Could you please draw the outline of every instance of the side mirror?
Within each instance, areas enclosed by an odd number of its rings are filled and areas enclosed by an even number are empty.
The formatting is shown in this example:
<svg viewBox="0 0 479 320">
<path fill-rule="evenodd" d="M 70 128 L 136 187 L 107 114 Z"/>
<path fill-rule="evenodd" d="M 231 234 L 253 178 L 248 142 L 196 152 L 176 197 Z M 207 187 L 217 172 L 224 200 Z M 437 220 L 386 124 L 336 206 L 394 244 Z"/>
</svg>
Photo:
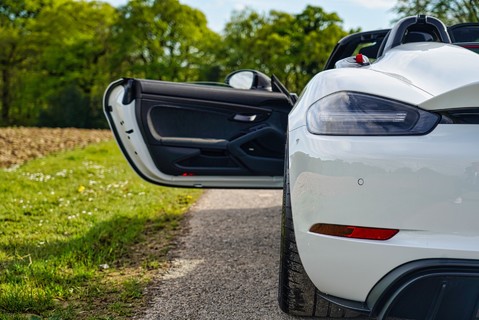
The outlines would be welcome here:
<svg viewBox="0 0 479 320">
<path fill-rule="evenodd" d="M 230 86 L 237 89 L 243 89 L 247 90 L 254 89 L 261 90 L 272 91 L 271 83 L 271 79 L 267 76 L 259 71 L 253 70 L 238 70 L 228 75 L 225 80 L 225 83 Z"/>
</svg>

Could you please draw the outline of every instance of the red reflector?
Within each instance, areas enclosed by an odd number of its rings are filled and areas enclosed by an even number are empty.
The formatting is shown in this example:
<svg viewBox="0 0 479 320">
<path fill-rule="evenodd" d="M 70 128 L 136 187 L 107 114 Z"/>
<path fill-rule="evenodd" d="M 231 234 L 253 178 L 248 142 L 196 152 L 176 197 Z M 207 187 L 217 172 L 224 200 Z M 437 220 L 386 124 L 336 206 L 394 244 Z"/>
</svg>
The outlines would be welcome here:
<svg viewBox="0 0 479 320">
<path fill-rule="evenodd" d="M 355 58 L 357 63 L 362 64 L 364 63 L 364 58 L 362 54 L 357 54 Z"/>
<path fill-rule="evenodd" d="M 186 172 L 182 173 L 182 176 L 186 177 L 187 176 L 193 176 L 196 174 L 189 172 Z"/>
<path fill-rule="evenodd" d="M 372 240 L 387 240 L 391 238 L 397 234 L 400 231 L 396 229 L 370 228 L 366 227 L 350 226 L 341 225 L 323 224 L 315 224 L 310 228 L 310 232 L 327 235 L 341 237 Z"/>
</svg>

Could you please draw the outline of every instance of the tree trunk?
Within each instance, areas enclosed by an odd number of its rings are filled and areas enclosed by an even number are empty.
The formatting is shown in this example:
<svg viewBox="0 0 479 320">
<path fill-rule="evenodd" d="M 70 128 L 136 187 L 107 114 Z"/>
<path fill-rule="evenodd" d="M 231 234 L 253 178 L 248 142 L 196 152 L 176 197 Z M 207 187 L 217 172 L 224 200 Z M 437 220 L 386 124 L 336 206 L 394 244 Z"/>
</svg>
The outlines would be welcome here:
<svg viewBox="0 0 479 320">
<path fill-rule="evenodd" d="M 3 124 L 8 124 L 9 122 L 10 97 L 10 77 L 9 70 L 5 67 L 2 71 L 2 88 L 1 103 L 2 107 L 1 114 L 1 119 Z"/>
</svg>

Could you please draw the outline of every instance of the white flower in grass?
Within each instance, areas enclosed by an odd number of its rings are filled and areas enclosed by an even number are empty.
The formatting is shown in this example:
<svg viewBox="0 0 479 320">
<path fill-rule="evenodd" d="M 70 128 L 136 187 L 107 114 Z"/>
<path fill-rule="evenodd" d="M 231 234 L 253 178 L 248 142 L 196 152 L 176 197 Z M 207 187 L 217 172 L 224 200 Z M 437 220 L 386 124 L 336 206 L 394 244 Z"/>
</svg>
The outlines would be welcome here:
<svg viewBox="0 0 479 320">
<path fill-rule="evenodd" d="M 8 172 L 14 172 L 21 166 L 17 164 L 18 165 L 14 165 L 8 168 L 4 168 L 3 171 Z"/>
<path fill-rule="evenodd" d="M 66 177 L 67 175 L 67 171 L 68 170 L 64 169 L 60 171 L 55 174 L 55 176 L 62 177 Z"/>
<path fill-rule="evenodd" d="M 109 265 L 107 264 L 101 264 L 99 265 L 100 269 L 107 270 L 105 269 L 109 269 Z"/>
</svg>

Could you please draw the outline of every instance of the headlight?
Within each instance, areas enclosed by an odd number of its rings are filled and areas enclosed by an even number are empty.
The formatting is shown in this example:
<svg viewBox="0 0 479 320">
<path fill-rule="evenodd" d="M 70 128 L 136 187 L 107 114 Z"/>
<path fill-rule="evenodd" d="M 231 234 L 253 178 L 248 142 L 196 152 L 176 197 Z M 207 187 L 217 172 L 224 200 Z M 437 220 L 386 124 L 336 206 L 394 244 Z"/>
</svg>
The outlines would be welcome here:
<svg viewBox="0 0 479 320">
<path fill-rule="evenodd" d="M 307 113 L 307 126 L 309 131 L 314 134 L 329 135 L 421 135 L 429 133 L 440 121 L 440 116 L 400 102 L 370 95 L 352 92 L 338 92 L 325 97 L 314 103 L 309 109 Z"/>
</svg>

